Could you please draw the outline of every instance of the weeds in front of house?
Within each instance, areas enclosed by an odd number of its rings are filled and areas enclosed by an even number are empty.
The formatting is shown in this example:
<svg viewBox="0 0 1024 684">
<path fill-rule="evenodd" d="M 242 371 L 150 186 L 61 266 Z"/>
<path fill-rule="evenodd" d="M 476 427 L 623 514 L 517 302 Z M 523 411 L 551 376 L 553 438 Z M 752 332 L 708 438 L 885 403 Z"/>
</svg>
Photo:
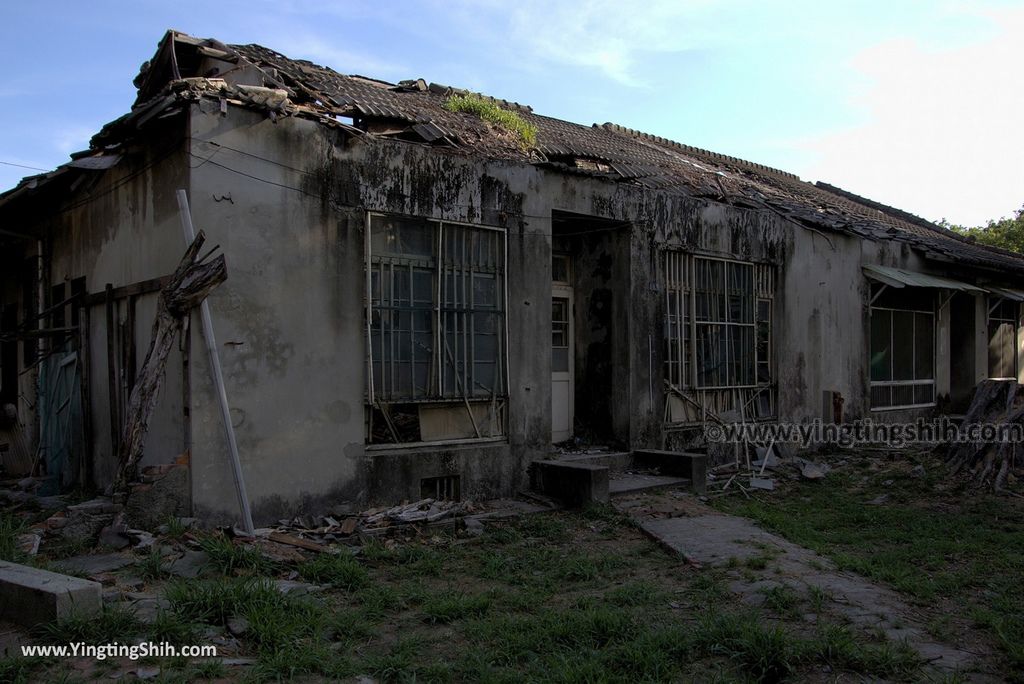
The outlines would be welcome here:
<svg viewBox="0 0 1024 684">
<path fill-rule="evenodd" d="M 35 631 L 36 636 L 47 643 L 58 644 L 66 644 L 80 642 L 98 644 L 124 640 L 135 635 L 140 625 L 133 611 L 125 606 L 117 605 L 104 605 L 99 615 L 89 615 L 74 613 L 57 621 L 40 625 Z"/>
<path fill-rule="evenodd" d="M 0 515 L 0 560 L 18 563 L 23 562 L 25 555 L 19 548 L 18 538 L 25 530 L 24 521 L 3 511 Z"/>
<path fill-rule="evenodd" d="M 369 581 L 369 573 L 350 552 L 344 550 L 337 554 L 320 554 L 299 566 L 298 571 L 302 577 L 312 582 L 334 586 L 350 592 L 364 587 Z"/>
<path fill-rule="evenodd" d="M 201 536 L 198 540 L 199 547 L 209 556 L 208 564 L 224 575 L 231 576 L 242 574 L 257 575 L 265 575 L 273 573 L 277 567 L 276 563 L 262 554 L 257 547 L 237 542 L 220 533 L 214 533 Z"/>
<path fill-rule="evenodd" d="M 179 540 L 183 538 L 188 531 L 188 526 L 175 516 L 168 516 L 164 523 L 166 530 L 165 536 L 172 540 Z"/>
<path fill-rule="evenodd" d="M 95 625 L 67 620 L 49 636 L 54 640 L 143 637 L 174 643 L 198 643 L 229 631 L 239 640 L 240 655 L 256 659 L 245 671 L 201 662 L 161 660 L 161 677 L 168 682 L 208 677 L 262 681 L 372 678 L 380 682 L 403 681 L 630 681 L 729 680 L 771 681 L 800 675 L 823 665 L 864 677 L 913 678 L 919 671 L 897 646 L 850 631 L 824 631 L 829 622 L 823 615 L 819 634 L 794 616 L 794 598 L 783 590 L 767 593 L 763 609 L 739 609 L 723 571 L 693 570 L 666 553 L 606 509 L 586 512 L 546 514 L 490 525 L 483 536 L 469 540 L 447 536 L 401 541 L 361 540 L 359 553 L 319 553 L 291 566 L 305 580 L 321 586 L 302 596 L 282 592 L 279 581 L 257 574 L 265 569 L 232 541 L 210 536 L 203 546 L 222 575 L 188 580 L 158 578 L 169 606 L 148 625 L 141 625 L 130 615 L 107 610 Z M 613 539 L 607 535 L 609 525 L 621 530 Z M 12 666 L 10 679 L 21 676 Z"/>
</svg>

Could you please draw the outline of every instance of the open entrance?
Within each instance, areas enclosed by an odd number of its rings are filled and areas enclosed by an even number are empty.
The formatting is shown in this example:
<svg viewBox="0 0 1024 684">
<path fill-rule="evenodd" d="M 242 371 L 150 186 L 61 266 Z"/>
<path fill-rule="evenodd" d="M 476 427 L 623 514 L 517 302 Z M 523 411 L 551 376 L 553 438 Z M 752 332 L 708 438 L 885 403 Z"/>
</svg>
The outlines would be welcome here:
<svg viewBox="0 0 1024 684">
<path fill-rule="evenodd" d="M 976 295 L 957 291 L 950 300 L 950 353 L 948 361 L 950 370 L 950 410 L 954 413 L 965 413 L 977 381 L 977 370 L 975 366 L 977 337 L 976 326 Z"/>
<path fill-rule="evenodd" d="M 573 438 L 574 392 L 574 350 L 573 291 L 569 281 L 571 262 L 569 255 L 557 254 L 552 256 L 552 373 L 551 386 L 552 408 L 552 442 L 558 443 Z"/>
<path fill-rule="evenodd" d="M 628 223 L 563 212 L 553 212 L 552 307 L 552 441 L 557 442 L 574 437 L 584 443 L 629 444 L 629 367 L 630 232 Z"/>
</svg>

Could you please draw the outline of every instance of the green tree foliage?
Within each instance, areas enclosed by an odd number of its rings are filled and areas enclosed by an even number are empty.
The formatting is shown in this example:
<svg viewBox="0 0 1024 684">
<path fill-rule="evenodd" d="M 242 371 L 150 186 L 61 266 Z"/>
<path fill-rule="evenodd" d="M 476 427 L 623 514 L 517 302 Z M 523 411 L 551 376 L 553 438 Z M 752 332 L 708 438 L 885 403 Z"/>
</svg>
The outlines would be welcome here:
<svg viewBox="0 0 1024 684">
<path fill-rule="evenodd" d="M 951 224 L 944 219 L 938 224 L 968 237 L 973 237 L 978 243 L 993 246 L 1020 253 L 1024 253 L 1024 205 L 1012 217 L 995 220 L 989 220 L 985 226 L 968 227 Z"/>
</svg>

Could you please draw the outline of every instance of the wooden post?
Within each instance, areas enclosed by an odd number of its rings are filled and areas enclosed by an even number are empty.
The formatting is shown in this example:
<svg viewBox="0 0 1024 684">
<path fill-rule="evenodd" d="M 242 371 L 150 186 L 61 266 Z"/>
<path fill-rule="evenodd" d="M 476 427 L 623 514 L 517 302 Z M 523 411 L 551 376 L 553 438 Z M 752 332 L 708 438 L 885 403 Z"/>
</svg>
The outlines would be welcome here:
<svg viewBox="0 0 1024 684">
<path fill-rule="evenodd" d="M 200 304 L 200 309 L 204 338 L 209 356 L 213 378 L 217 391 L 222 419 L 228 444 L 230 460 L 245 531 L 251 535 L 254 531 L 250 506 L 245 486 L 236 439 L 234 431 L 221 367 L 219 359 L 208 301 L 204 298 Z M 185 189 L 178 189 L 177 196 L 183 230 L 187 244 L 191 244 L 194 239 L 195 233 L 191 218 L 187 195 Z"/>
<path fill-rule="evenodd" d="M 91 402 L 91 381 L 90 324 L 89 308 L 82 303 L 79 307 L 78 321 L 79 329 L 78 349 L 81 372 L 81 390 L 83 414 L 83 433 L 84 442 L 79 473 L 80 485 L 86 488 L 92 486 L 93 466 L 92 413 Z"/>
<path fill-rule="evenodd" d="M 108 396 L 111 437 L 111 447 L 112 453 L 118 453 L 120 446 L 120 424 L 118 404 L 118 387 L 116 371 L 115 329 L 113 287 L 111 283 L 107 283 L 105 288 L 106 338 L 108 382 Z"/>
</svg>

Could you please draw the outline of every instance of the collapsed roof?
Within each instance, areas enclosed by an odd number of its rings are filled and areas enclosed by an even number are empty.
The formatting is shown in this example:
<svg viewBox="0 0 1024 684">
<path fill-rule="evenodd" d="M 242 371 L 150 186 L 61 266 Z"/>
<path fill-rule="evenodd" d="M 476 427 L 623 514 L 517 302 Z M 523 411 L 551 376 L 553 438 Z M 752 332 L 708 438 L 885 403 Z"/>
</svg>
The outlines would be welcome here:
<svg viewBox="0 0 1024 684">
<path fill-rule="evenodd" d="M 802 182 L 796 175 L 609 123 L 585 126 L 537 114 L 528 106 L 488 98 L 501 107 L 515 112 L 537 129 L 537 144 L 530 149 L 475 116 L 448 111 L 444 106 L 449 97 L 466 91 L 416 79 L 396 84 L 356 75 L 344 75 L 305 60 L 295 60 L 258 45 L 227 45 L 211 39 L 198 39 L 176 31 L 167 31 L 153 59 L 145 63 L 135 81 L 139 94 L 131 112 L 104 127 L 91 141 L 89 150 L 74 154 L 71 161 L 51 173 L 26 178 L 15 188 L 0 195 L 0 207 L 61 177 L 69 186 L 118 162 L 120 148 L 151 121 L 172 116 L 192 102 L 205 97 L 266 111 L 270 117 L 298 116 L 347 129 L 353 133 L 442 147 L 492 159 L 507 159 L 569 173 L 773 212 L 802 226 L 908 243 L 934 260 L 1024 273 L 1024 256 L 986 246 L 926 220 L 825 184 Z"/>
</svg>

